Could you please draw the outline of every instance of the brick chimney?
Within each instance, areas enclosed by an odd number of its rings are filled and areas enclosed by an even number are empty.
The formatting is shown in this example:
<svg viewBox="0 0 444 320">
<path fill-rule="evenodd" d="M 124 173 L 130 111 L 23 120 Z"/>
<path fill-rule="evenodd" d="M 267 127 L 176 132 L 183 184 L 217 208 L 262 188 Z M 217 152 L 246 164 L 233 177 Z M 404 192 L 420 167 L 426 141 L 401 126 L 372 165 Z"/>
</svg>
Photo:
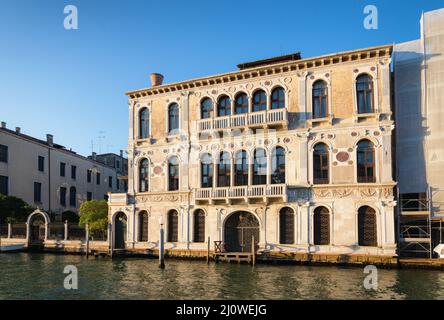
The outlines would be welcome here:
<svg viewBox="0 0 444 320">
<path fill-rule="evenodd" d="M 124 158 L 123 157 L 123 150 L 120 150 L 120 157 Z"/>
<path fill-rule="evenodd" d="M 152 87 L 154 87 L 162 85 L 164 77 L 162 74 L 158 73 L 151 73 L 150 76 L 151 83 Z"/>
<path fill-rule="evenodd" d="M 53 135 L 51 134 L 47 134 L 46 136 L 47 144 L 52 147 L 53 145 Z"/>
<path fill-rule="evenodd" d="M 96 152 L 92 152 L 92 158 L 93 160 L 97 160 L 97 156 L 96 158 L 97 155 Z"/>
<path fill-rule="evenodd" d="M 16 133 L 20 134 L 21 130 L 21 128 L 20 127 L 16 127 L 15 130 Z"/>
<path fill-rule="evenodd" d="M 6 129 L 6 122 L 3 122 L 2 120 L 1 124 L 1 128 Z"/>
</svg>

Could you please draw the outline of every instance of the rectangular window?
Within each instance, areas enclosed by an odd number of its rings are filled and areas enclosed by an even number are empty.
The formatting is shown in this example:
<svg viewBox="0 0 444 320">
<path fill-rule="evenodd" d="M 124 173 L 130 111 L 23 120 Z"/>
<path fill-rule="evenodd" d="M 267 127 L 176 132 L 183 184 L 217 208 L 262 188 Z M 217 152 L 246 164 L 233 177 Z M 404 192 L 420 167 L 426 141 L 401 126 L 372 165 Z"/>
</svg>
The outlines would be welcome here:
<svg viewBox="0 0 444 320">
<path fill-rule="evenodd" d="M 42 184 L 38 182 L 34 182 L 34 202 L 37 203 L 41 203 L 41 190 Z"/>
<path fill-rule="evenodd" d="M 8 177 L 6 176 L 0 176 L 0 194 L 6 195 L 7 196 L 9 194 L 8 185 L 9 184 Z"/>
<path fill-rule="evenodd" d="M 60 175 L 61 177 L 65 177 L 65 174 L 66 164 L 62 162 L 60 164 Z"/>
<path fill-rule="evenodd" d="M 42 172 L 44 171 L 44 159 L 46 159 L 42 156 L 38 156 L 38 170 Z"/>
<path fill-rule="evenodd" d="M 4 162 L 7 163 L 8 161 L 8 146 L 2 145 L 0 145 L 0 162 Z"/>
<path fill-rule="evenodd" d="M 91 183 L 92 177 L 92 171 L 88 169 L 87 172 L 87 182 L 90 183 Z"/>
<path fill-rule="evenodd" d="M 71 168 L 71 178 L 75 180 L 76 178 L 76 166 L 72 165 Z"/>
<path fill-rule="evenodd" d="M 91 201 L 92 199 L 92 192 L 87 192 L 87 201 Z"/>
<path fill-rule="evenodd" d="M 112 177 L 113 176 L 109 176 L 109 178 L 108 182 L 109 188 L 112 188 L 113 183 L 111 182 L 113 182 Z"/>
<path fill-rule="evenodd" d="M 109 197 L 106 193 L 104 196 L 104 200 L 107 201 L 108 201 Z"/>
<path fill-rule="evenodd" d="M 119 190 L 120 188 L 120 181 L 118 178 L 116 181 L 116 189 Z"/>
<path fill-rule="evenodd" d="M 100 182 L 101 178 L 101 175 L 98 171 L 96 174 L 96 184 L 99 185 L 100 185 L 101 181 Z"/>
<path fill-rule="evenodd" d="M 61 187 L 60 190 L 60 205 L 64 207 L 66 206 L 66 195 L 67 189 L 65 187 Z"/>
</svg>

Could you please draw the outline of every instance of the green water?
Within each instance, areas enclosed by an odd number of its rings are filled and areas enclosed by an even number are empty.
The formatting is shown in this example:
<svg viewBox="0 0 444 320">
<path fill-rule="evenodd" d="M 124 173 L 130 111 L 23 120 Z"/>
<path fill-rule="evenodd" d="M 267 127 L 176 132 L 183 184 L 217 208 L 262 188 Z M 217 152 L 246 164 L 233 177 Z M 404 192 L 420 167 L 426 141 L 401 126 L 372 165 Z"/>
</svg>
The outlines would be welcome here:
<svg viewBox="0 0 444 320">
<path fill-rule="evenodd" d="M 431 270 L 378 270 L 378 290 L 369 290 L 364 288 L 363 282 L 366 275 L 361 268 L 258 265 L 254 267 L 247 265 L 206 263 L 198 261 L 166 260 L 166 270 L 159 269 L 156 260 L 142 259 L 126 259 L 92 258 L 88 260 L 82 256 L 65 255 L 16 253 L 18 254 L 0 254 L 0 299 L 444 299 L 444 272 Z M 63 285 L 66 276 L 63 272 L 65 265 L 75 265 L 78 270 L 78 290 L 66 290 Z"/>
</svg>

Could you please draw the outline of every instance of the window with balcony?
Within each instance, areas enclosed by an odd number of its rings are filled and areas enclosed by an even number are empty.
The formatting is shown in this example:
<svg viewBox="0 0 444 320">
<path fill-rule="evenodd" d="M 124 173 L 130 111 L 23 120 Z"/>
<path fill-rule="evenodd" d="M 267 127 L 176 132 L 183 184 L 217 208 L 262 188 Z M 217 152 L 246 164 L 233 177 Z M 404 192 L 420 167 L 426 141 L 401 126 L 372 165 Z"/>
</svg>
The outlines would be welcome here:
<svg viewBox="0 0 444 320">
<path fill-rule="evenodd" d="M 220 187 L 229 187 L 231 183 L 230 181 L 231 179 L 231 158 L 229 153 L 227 152 L 221 152 L 219 158 L 219 160 L 217 168 L 218 169 L 217 176 L 217 186 Z"/>
<path fill-rule="evenodd" d="M 253 98 L 252 111 L 255 112 L 263 111 L 267 109 L 267 97 L 265 91 L 261 90 L 257 90 L 253 95 Z"/>
<path fill-rule="evenodd" d="M 272 110 L 276 109 L 280 109 L 285 108 L 285 92 L 283 88 L 281 87 L 277 87 L 272 91 L 271 98 L 271 108 Z"/>
<path fill-rule="evenodd" d="M 220 117 L 227 116 L 231 115 L 231 99 L 227 96 L 223 96 L 219 98 L 217 105 L 217 115 Z"/>
<path fill-rule="evenodd" d="M 237 114 L 244 114 L 248 113 L 249 106 L 248 97 L 245 93 L 238 93 L 235 98 L 235 104 L 234 113 Z"/>
<path fill-rule="evenodd" d="M 330 245 L 330 215 L 329 210 L 325 207 L 317 207 L 314 211 L 313 219 L 313 223 L 314 245 Z"/>
<path fill-rule="evenodd" d="M 149 163 L 148 159 L 143 159 L 140 161 L 139 170 L 139 192 L 148 192 L 149 190 Z"/>
<path fill-rule="evenodd" d="M 371 76 L 367 74 L 363 74 L 358 76 L 356 80 L 357 108 L 359 114 L 372 113 L 374 112 L 374 101 L 373 84 L 373 80 Z"/>
<path fill-rule="evenodd" d="M 177 134 L 179 129 L 179 107 L 177 103 L 173 103 L 169 105 L 168 110 L 168 130 L 169 134 Z"/>
<path fill-rule="evenodd" d="M 285 182 L 285 172 L 286 168 L 285 153 L 285 149 L 281 147 L 277 147 L 273 149 L 272 153 L 271 166 L 272 164 L 271 171 L 271 183 L 274 184 L 284 184 Z"/>
<path fill-rule="evenodd" d="M 319 143 L 315 145 L 313 153 L 313 180 L 314 184 L 329 184 L 329 153 L 327 145 L 323 143 Z"/>
<path fill-rule="evenodd" d="M 77 203 L 76 199 L 77 197 L 76 192 L 76 188 L 72 186 L 70 189 L 70 206 L 72 207 L 76 207 Z"/>
<path fill-rule="evenodd" d="M 201 119 L 209 119 L 213 117 L 213 103 L 211 99 L 209 98 L 204 98 L 201 102 Z"/>
<path fill-rule="evenodd" d="M 179 190 L 179 162 L 177 157 L 174 156 L 169 159 L 168 164 L 168 190 L 171 191 L 175 191 Z"/>
<path fill-rule="evenodd" d="M 150 122 L 149 109 L 147 108 L 143 108 L 139 113 L 139 137 L 140 139 L 144 139 L 149 138 L 150 130 Z"/>
<path fill-rule="evenodd" d="M 175 210 L 170 210 L 168 213 L 168 226 L 167 231 L 168 229 L 167 240 L 169 242 L 177 242 L 178 240 L 178 212 Z"/>
<path fill-rule="evenodd" d="M 312 93 L 312 118 L 314 119 L 323 118 L 327 118 L 328 98 L 328 91 L 326 82 L 322 80 L 318 80 L 313 84 Z"/>
<path fill-rule="evenodd" d="M 280 244 L 294 244 L 294 229 L 295 231 L 294 222 L 294 210 L 288 207 L 285 207 L 280 210 L 279 217 L 280 242 Z"/>
<path fill-rule="evenodd" d="M 253 185 L 263 185 L 267 183 L 267 162 L 266 153 L 265 149 L 259 148 L 254 151 L 253 171 L 252 169 L 253 175 Z"/>
<path fill-rule="evenodd" d="M 234 183 L 235 181 L 235 186 L 244 186 L 248 185 L 248 161 L 247 152 L 244 150 L 240 150 L 242 151 L 238 151 L 235 155 L 235 178 Z"/>
<path fill-rule="evenodd" d="M 374 146 L 372 142 L 368 140 L 362 140 L 358 143 L 357 150 L 357 178 L 358 182 L 367 183 L 372 183 L 376 182 L 375 171 L 375 155 Z"/>
<path fill-rule="evenodd" d="M 201 156 L 201 187 L 204 188 L 212 188 L 213 186 L 213 160 L 210 154 L 206 153 L 202 155 Z"/>
<path fill-rule="evenodd" d="M 375 210 L 368 206 L 364 206 L 358 209 L 358 242 L 359 246 L 377 246 L 377 227 L 376 214 Z"/>
<path fill-rule="evenodd" d="M 199 210 L 194 211 L 194 233 L 193 238 L 194 242 L 198 242 L 200 243 L 205 242 L 205 212 L 201 209 L 197 209 Z"/>
</svg>

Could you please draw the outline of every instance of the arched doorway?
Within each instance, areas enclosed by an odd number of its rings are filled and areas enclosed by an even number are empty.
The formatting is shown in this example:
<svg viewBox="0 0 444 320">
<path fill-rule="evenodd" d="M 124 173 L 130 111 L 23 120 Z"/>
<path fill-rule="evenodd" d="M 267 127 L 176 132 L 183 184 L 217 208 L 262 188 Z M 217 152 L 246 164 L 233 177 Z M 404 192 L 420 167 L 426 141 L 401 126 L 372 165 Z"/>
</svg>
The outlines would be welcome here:
<svg viewBox="0 0 444 320">
<path fill-rule="evenodd" d="M 127 219 L 126 215 L 122 212 L 118 212 L 115 217 L 115 223 L 114 232 L 115 236 L 114 243 L 114 248 L 117 249 L 125 249 L 126 246 L 125 241 L 126 243 L 127 233 Z"/>
<path fill-rule="evenodd" d="M 251 252 L 252 246 L 252 237 L 254 236 L 256 247 L 259 242 L 259 222 L 256 217 L 252 214 L 248 212 L 242 211 L 233 213 L 225 222 L 224 234 L 224 238 L 225 250 L 228 252 Z"/>
<path fill-rule="evenodd" d="M 29 215 L 27 221 L 27 226 L 28 244 L 32 246 L 38 245 L 36 246 L 42 245 L 48 235 L 48 230 L 50 222 L 50 219 L 47 213 L 38 209 L 37 209 Z"/>
</svg>

